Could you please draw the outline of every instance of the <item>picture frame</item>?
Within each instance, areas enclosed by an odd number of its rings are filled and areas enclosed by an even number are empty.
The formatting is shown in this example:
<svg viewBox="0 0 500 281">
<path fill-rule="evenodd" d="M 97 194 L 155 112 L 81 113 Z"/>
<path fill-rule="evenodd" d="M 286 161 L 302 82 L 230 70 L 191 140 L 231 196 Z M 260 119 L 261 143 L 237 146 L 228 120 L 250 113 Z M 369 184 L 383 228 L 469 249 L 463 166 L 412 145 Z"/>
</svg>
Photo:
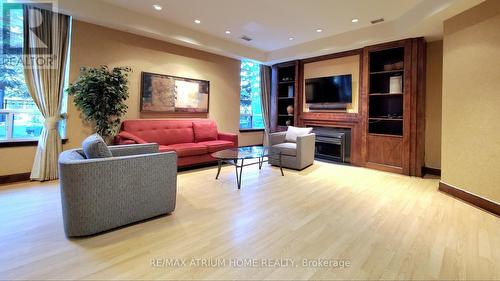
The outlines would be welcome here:
<svg viewBox="0 0 500 281">
<path fill-rule="evenodd" d="M 140 112 L 147 112 L 178 113 L 209 113 L 209 91 L 210 85 L 209 81 L 169 75 L 146 72 L 141 72 L 141 79 Z"/>
</svg>

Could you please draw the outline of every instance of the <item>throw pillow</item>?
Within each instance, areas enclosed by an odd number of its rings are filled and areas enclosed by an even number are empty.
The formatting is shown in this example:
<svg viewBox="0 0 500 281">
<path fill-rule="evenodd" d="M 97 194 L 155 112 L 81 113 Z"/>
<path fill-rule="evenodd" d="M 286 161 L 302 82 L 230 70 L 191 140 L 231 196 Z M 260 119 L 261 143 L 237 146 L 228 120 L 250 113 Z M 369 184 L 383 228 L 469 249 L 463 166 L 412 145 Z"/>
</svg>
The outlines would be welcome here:
<svg viewBox="0 0 500 281">
<path fill-rule="evenodd" d="M 218 132 L 217 127 L 215 122 L 211 121 L 201 121 L 199 122 L 193 122 L 193 127 L 195 139 L 195 143 L 196 142 L 210 141 L 217 140 L 218 136 Z"/>
<path fill-rule="evenodd" d="M 82 148 L 87 159 L 102 158 L 112 157 L 112 154 L 105 142 L 100 135 L 96 133 L 86 138 L 82 143 Z"/>
<path fill-rule="evenodd" d="M 306 135 L 311 133 L 312 132 L 312 128 L 301 128 L 292 126 L 288 126 L 287 133 L 286 131 L 285 139 L 287 142 L 291 142 L 295 143 L 297 139 L 298 136 Z"/>
</svg>

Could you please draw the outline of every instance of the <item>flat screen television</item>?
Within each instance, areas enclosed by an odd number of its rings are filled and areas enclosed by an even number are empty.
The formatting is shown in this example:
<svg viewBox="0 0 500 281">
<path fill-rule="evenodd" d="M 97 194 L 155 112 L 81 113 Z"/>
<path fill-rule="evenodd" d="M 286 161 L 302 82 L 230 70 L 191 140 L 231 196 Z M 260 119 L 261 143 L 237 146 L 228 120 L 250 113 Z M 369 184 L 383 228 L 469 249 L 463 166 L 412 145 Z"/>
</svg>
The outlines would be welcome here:
<svg viewBox="0 0 500 281">
<path fill-rule="evenodd" d="M 352 77 L 351 73 L 346 75 L 339 75 L 327 77 L 313 78 L 305 80 L 305 89 L 306 103 L 310 104 L 323 103 L 325 104 L 330 103 L 337 103 L 346 104 L 352 102 Z"/>
</svg>

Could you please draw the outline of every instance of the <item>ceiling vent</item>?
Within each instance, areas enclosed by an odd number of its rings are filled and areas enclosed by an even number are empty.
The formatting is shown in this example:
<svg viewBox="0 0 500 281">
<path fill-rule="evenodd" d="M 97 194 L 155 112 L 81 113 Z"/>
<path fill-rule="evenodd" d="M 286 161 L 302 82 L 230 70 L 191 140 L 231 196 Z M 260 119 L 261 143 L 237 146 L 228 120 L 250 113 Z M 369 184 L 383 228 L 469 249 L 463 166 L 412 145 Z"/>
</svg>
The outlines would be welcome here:
<svg viewBox="0 0 500 281">
<path fill-rule="evenodd" d="M 384 18 L 380 18 L 378 19 L 373 20 L 372 19 L 371 24 L 376 24 L 384 21 Z"/>
<path fill-rule="evenodd" d="M 252 39 L 252 38 L 249 37 L 245 35 L 244 35 L 239 38 L 248 42 L 253 40 Z"/>
</svg>

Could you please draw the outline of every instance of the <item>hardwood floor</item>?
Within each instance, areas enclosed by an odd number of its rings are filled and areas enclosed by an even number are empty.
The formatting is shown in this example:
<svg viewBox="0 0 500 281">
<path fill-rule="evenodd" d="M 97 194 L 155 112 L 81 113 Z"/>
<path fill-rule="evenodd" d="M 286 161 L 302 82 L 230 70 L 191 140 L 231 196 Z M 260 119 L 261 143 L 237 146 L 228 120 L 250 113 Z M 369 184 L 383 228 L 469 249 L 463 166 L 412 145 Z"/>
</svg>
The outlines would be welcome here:
<svg viewBox="0 0 500 281">
<path fill-rule="evenodd" d="M 438 180 L 409 177 L 360 168 L 317 162 L 313 166 L 301 172 L 286 170 L 283 178 L 277 169 L 265 165 L 260 173 L 256 165 L 244 170 L 242 189 L 236 190 L 235 175 L 232 167 L 224 167 L 219 181 L 215 180 L 216 167 L 182 172 L 178 176 L 177 210 L 172 214 L 88 238 L 67 240 L 63 234 L 58 183 L 21 183 L 0 187 L 0 279 L 427 279 L 500 279 L 500 222 L 499 218 L 437 191 Z M 334 259 L 349 262 L 347 267 L 322 266 L 302 266 L 303 258 L 312 263 L 318 259 Z M 294 262 L 293 266 L 270 268 L 271 260 L 282 258 Z M 174 266 L 159 263 L 163 259 L 185 259 L 189 264 Z M 192 258 L 211 259 L 212 266 L 190 266 Z M 241 261 L 257 261 L 256 266 L 234 266 Z M 157 259 L 156 267 L 152 265 L 152 259 Z"/>
</svg>

